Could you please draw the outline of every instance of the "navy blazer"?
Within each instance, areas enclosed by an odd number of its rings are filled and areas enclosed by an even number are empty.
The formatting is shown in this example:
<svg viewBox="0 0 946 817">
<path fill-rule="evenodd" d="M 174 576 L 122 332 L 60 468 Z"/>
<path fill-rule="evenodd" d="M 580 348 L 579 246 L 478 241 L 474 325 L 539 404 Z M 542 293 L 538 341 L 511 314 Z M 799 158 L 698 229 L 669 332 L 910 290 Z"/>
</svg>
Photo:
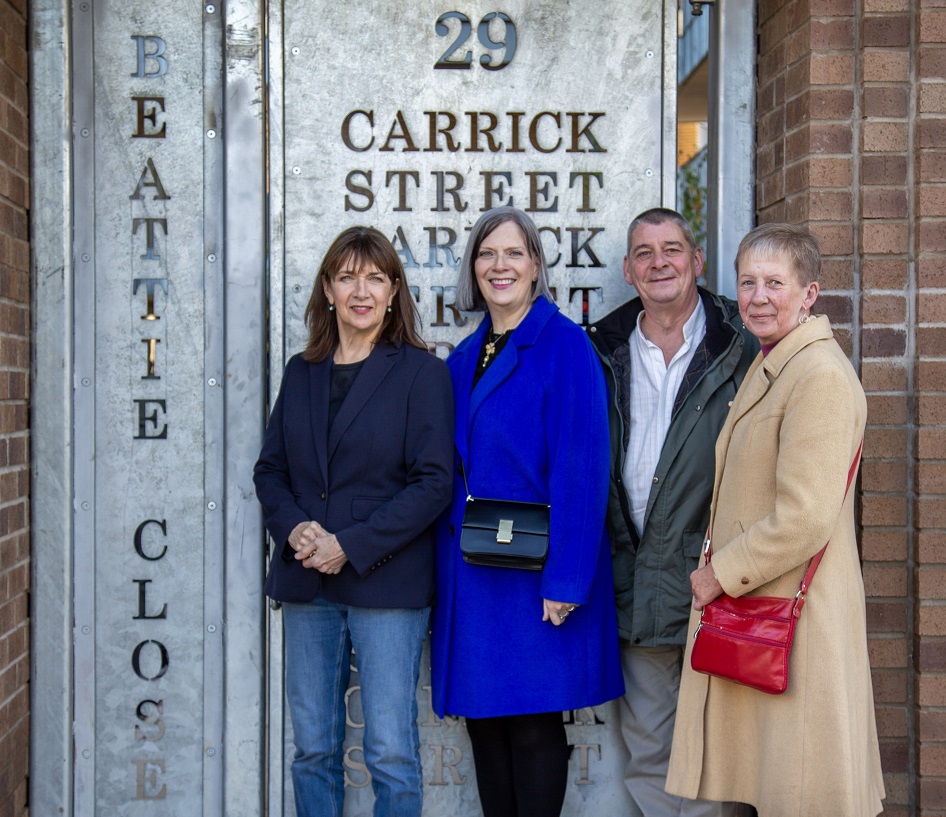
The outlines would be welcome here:
<svg viewBox="0 0 946 817">
<path fill-rule="evenodd" d="M 378 344 L 364 362 L 331 428 L 327 427 L 332 360 L 311 365 L 298 354 L 288 361 L 278 397 L 273 407 L 253 477 L 263 511 L 265 524 L 276 545 L 265 586 L 266 595 L 279 601 L 310 602 L 320 591 L 327 600 L 361 607 L 425 607 L 433 601 L 434 522 L 451 500 L 453 458 L 453 402 L 451 382 L 446 365 L 432 354 L 412 346 Z M 300 522 L 314 520 L 336 536 L 348 560 L 338 575 L 324 575 L 296 560 L 287 537 Z"/>
</svg>

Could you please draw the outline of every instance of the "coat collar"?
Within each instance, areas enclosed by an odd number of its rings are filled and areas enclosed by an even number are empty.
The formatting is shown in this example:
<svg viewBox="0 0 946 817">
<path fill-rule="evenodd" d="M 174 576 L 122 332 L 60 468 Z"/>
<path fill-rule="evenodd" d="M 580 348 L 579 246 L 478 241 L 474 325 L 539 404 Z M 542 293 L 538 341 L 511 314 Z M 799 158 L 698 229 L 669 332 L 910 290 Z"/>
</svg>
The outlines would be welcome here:
<svg viewBox="0 0 946 817">
<path fill-rule="evenodd" d="M 736 421 L 753 407 L 767 392 L 774 381 L 779 377 L 786 366 L 800 351 L 813 343 L 834 338 L 829 319 L 824 315 L 815 317 L 807 323 L 799 325 L 777 343 L 766 357 L 758 356 L 747 374 L 744 384 L 744 389 L 739 395 L 733 408 L 733 421 Z"/>
<path fill-rule="evenodd" d="M 475 415 L 485 400 L 505 382 L 517 367 L 520 350 L 535 344 L 539 335 L 551 318 L 559 311 L 557 305 L 540 296 L 520 323 L 513 331 L 503 351 L 488 368 L 474 388 L 472 383 L 484 337 L 492 325 L 488 312 L 477 328 L 456 350 L 455 365 L 457 390 L 459 394 L 469 394 L 469 400 L 458 399 L 456 406 L 456 442 L 462 460 L 468 464 L 469 436 Z"/>
</svg>

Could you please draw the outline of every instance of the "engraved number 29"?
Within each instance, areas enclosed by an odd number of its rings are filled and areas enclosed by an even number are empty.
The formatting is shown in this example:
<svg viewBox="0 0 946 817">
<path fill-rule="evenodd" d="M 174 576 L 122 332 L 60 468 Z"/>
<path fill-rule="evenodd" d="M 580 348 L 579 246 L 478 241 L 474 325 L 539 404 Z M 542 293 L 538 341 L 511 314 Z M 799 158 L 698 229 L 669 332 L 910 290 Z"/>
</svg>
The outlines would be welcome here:
<svg viewBox="0 0 946 817">
<path fill-rule="evenodd" d="M 494 65 L 491 54 L 482 54 L 479 58 L 479 62 L 484 69 L 492 71 L 500 70 L 511 62 L 515 54 L 517 42 L 515 24 L 505 12 L 490 12 L 482 18 L 477 28 L 477 36 L 483 47 L 489 51 L 503 50 L 502 60 Z M 438 36 L 445 37 L 451 32 L 446 20 L 457 19 L 460 25 L 456 38 L 435 64 L 434 69 L 467 69 L 471 67 L 472 53 L 468 50 L 454 56 L 464 45 L 470 37 L 472 30 L 471 22 L 465 14 L 455 11 L 449 11 L 439 16 L 434 27 Z M 490 24 L 495 20 L 501 21 L 504 28 L 502 40 L 494 40 L 490 35 Z"/>
</svg>

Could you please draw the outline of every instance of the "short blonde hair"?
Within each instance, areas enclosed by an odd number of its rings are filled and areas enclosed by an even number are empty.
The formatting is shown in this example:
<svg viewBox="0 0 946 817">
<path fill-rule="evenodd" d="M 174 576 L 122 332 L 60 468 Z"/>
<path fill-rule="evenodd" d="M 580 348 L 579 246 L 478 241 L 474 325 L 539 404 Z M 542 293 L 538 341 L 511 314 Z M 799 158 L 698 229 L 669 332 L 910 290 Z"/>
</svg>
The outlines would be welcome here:
<svg viewBox="0 0 946 817">
<path fill-rule="evenodd" d="M 771 223 L 758 226 L 747 234 L 740 243 L 734 264 L 737 275 L 741 263 L 747 256 L 755 256 L 767 259 L 778 257 L 786 259 L 794 270 L 800 284 L 804 285 L 819 281 L 821 269 L 821 256 L 817 239 L 801 227 L 784 223 Z"/>
</svg>

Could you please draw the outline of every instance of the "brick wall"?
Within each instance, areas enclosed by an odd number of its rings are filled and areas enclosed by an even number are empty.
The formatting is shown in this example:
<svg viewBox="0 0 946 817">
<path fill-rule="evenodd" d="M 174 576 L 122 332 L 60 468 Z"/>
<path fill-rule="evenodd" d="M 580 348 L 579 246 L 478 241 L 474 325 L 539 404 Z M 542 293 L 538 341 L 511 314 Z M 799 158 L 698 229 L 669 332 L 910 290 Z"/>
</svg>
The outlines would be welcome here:
<svg viewBox="0 0 946 817">
<path fill-rule="evenodd" d="M 29 435 L 30 308 L 29 249 L 29 138 L 28 115 L 26 0 L 0 0 L 0 817 L 21 817 L 28 814 L 29 672 Z"/>
<path fill-rule="evenodd" d="M 885 815 L 946 815 L 946 272 L 946 0 L 759 0 L 757 205 L 759 222 L 784 220 L 805 225 L 821 240 L 825 261 L 820 309 L 831 317 L 860 374 L 868 395 L 869 413 L 859 497 L 871 661 L 887 793 Z"/>
</svg>

